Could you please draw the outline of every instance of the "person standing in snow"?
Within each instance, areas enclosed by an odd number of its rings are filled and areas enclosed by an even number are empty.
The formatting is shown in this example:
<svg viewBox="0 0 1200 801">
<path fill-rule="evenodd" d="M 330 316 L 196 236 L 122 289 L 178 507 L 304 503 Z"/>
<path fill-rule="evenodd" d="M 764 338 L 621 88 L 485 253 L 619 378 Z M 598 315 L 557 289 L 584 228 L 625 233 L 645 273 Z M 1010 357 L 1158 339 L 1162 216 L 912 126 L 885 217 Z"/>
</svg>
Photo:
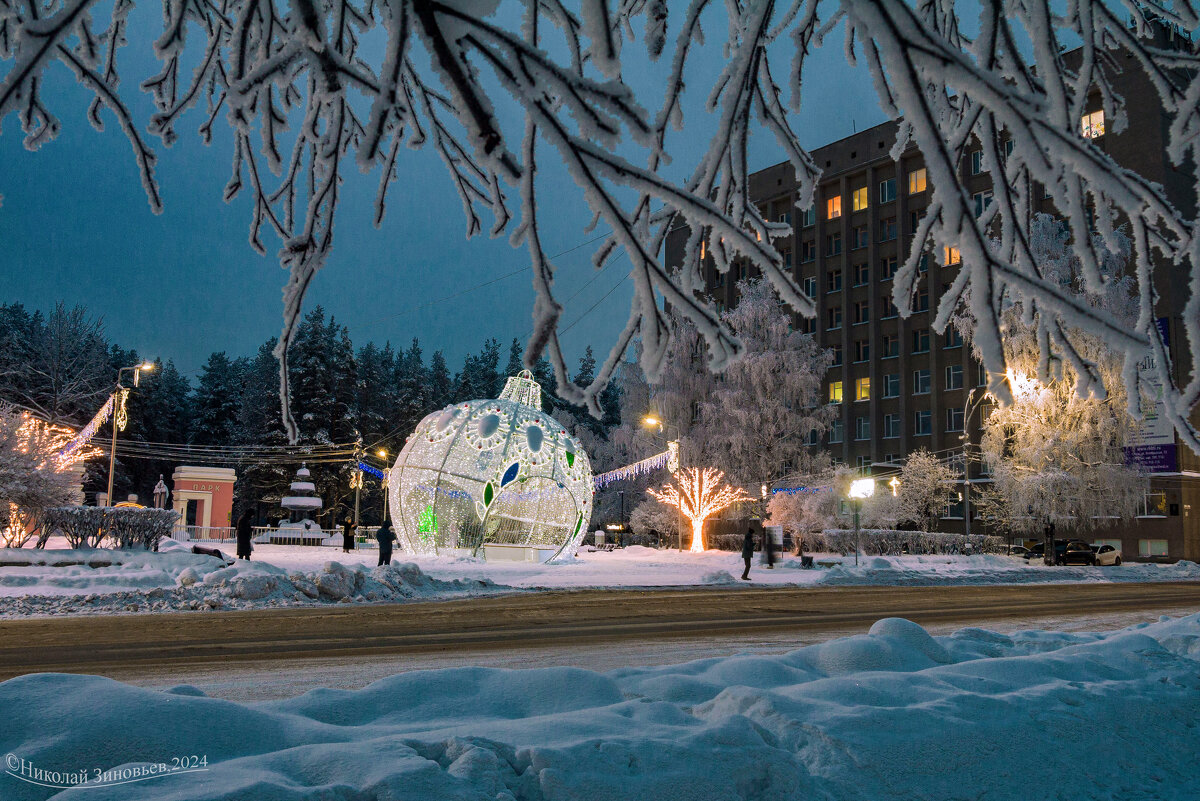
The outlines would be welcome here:
<svg viewBox="0 0 1200 801">
<path fill-rule="evenodd" d="M 744 571 L 741 577 L 744 580 L 751 580 L 748 574 L 750 570 L 754 552 L 754 537 L 752 529 L 747 529 L 743 542 L 741 555 L 745 565 Z"/>
<path fill-rule="evenodd" d="M 391 526 L 390 521 L 385 519 L 375 534 L 379 548 L 379 554 L 378 565 L 390 565 L 393 545 L 397 538 Z"/>
<path fill-rule="evenodd" d="M 343 552 L 348 553 L 355 549 L 355 531 L 358 525 L 353 523 L 350 517 L 346 517 L 342 525 L 343 533 Z"/>
<path fill-rule="evenodd" d="M 237 558 L 249 560 L 252 549 L 252 545 L 251 541 L 253 524 L 251 511 L 247 509 L 242 514 L 238 520 L 236 527 Z"/>
</svg>

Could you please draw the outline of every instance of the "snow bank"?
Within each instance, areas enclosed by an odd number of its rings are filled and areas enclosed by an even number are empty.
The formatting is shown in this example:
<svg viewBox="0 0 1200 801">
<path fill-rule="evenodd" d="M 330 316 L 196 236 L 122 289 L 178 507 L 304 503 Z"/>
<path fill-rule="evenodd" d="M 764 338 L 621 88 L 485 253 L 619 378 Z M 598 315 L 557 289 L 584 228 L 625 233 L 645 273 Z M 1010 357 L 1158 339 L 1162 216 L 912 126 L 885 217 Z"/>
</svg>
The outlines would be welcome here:
<svg viewBox="0 0 1200 801">
<path fill-rule="evenodd" d="M 142 551 L 19 551 L 0 551 L 0 560 L 8 559 L 8 567 L 0 566 L 0 597 L 0 618 L 53 614 L 88 614 L 122 612 L 156 612 L 289 606 L 326 603 L 360 603 L 442 599 L 503 591 L 488 578 L 439 580 L 426 575 L 416 564 L 404 563 L 380 567 L 327 561 L 317 570 L 287 570 L 267 562 L 238 560 L 230 565 L 220 559 L 179 550 L 157 553 Z"/>
<path fill-rule="evenodd" d="M 102 801 L 277 799 L 383 798 L 559 801 L 621 799 L 862 799 L 909 798 L 1019 800 L 1035 797 L 1173 801 L 1200 797 L 1200 726 L 1200 615 L 1101 634 L 1027 632 L 1005 635 L 973 628 L 936 638 L 909 620 L 882 619 L 866 634 L 805 647 L 783 655 L 710 658 L 680 665 L 595 672 L 574 668 L 519 670 L 460 668 L 399 674 L 357 691 L 319 689 L 288 700 L 244 705 L 205 697 L 192 687 L 157 693 L 97 677 L 54 674 L 32 675 L 0 683 L 0 708 L 7 710 L 0 748 L 42 769 L 128 766 L 192 754 L 207 757 L 207 770 L 112 787 L 76 789 L 56 798 Z M 47 798 L 49 791 L 0 774 L 0 796 L 16 801 Z"/>
</svg>

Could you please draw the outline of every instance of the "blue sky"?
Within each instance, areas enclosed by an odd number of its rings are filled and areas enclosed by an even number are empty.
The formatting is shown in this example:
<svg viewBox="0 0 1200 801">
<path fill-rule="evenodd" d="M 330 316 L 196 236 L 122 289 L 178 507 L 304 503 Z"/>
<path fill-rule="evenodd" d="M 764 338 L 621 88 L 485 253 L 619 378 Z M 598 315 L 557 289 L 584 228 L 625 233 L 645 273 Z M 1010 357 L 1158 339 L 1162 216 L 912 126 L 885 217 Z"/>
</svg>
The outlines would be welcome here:
<svg viewBox="0 0 1200 801">
<path fill-rule="evenodd" d="M 54 68 L 45 87 L 45 99 L 63 123 L 60 137 L 37 152 L 26 152 L 15 115 L 0 121 L 0 300 L 45 309 L 60 301 L 84 305 L 103 318 L 110 339 L 145 356 L 173 359 L 183 372 L 194 375 L 213 350 L 246 356 L 280 329 L 281 290 L 286 277 L 274 256 L 278 242 L 267 238 L 268 256 L 260 257 L 248 246 L 249 204 L 246 194 L 227 205 L 221 199 L 233 159 L 229 136 L 219 123 L 212 146 L 205 147 L 195 132 L 203 117 L 194 111 L 178 126 L 179 140 L 169 149 L 150 139 L 159 155 L 157 171 L 166 211 L 152 215 L 136 173 L 131 148 L 106 110 L 104 132 L 96 132 L 84 118 L 89 97 L 63 68 Z M 305 309 L 319 304 L 349 327 L 356 345 L 420 339 L 426 355 L 441 348 L 454 369 L 488 337 L 525 340 L 530 328 L 533 294 L 528 270 L 477 289 L 470 289 L 528 266 L 525 251 L 512 249 L 505 236 L 467 240 L 460 203 L 433 149 L 401 153 L 400 179 L 389 195 L 387 219 L 376 231 L 370 210 L 379 173 L 364 176 L 348 161 L 333 255 L 310 289 Z M 579 320 L 562 339 L 572 361 L 590 344 L 603 355 L 627 318 L 631 289 L 623 256 L 597 277 L 590 265 L 586 214 L 578 191 L 548 148 L 542 147 L 542 221 L 546 247 L 559 267 L 555 291 L 565 304 L 564 325 Z M 815 56 L 805 80 L 804 104 L 792 121 L 806 146 L 817 147 L 884 120 L 864 68 L 847 67 L 836 35 Z M 686 97 L 687 131 L 674 139 L 692 146 L 678 149 L 669 174 L 678 181 L 702 149 L 710 122 L 701 105 L 719 58 L 723 24 L 716 17 L 708 24 L 709 44 Z M 153 108 L 136 84 L 157 70 L 148 48 L 161 24 L 161 13 L 152 3 L 135 8 L 128 47 L 121 56 L 122 90 L 143 128 Z M 759 135 L 750 162 L 756 170 L 782 160 L 771 137 Z M 627 68 L 649 91 L 642 102 L 655 109 L 662 89 L 653 69 Z M 787 66 L 789 53 L 776 66 Z"/>
</svg>

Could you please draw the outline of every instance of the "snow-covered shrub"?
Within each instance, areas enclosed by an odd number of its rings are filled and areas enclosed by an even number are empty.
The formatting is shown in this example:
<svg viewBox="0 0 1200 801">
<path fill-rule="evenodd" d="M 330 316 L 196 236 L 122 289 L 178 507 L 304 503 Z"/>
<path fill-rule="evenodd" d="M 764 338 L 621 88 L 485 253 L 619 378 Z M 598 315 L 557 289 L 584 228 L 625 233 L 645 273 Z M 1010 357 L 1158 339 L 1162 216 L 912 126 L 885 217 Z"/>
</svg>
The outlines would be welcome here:
<svg viewBox="0 0 1200 801">
<path fill-rule="evenodd" d="M 629 525 L 633 533 L 639 537 L 652 538 L 655 534 L 673 540 L 678 534 L 681 528 L 681 512 L 676 508 L 668 506 L 652 499 L 646 499 L 631 512 Z M 649 544 L 641 542 L 637 544 Z"/>
<path fill-rule="evenodd" d="M 965 554 L 1000 553 L 1004 546 L 1004 539 L 993 536 L 879 529 L 864 529 L 859 532 L 858 541 L 862 554 L 883 556 L 909 554 Z M 806 539 L 810 550 L 845 555 L 854 553 L 856 538 L 853 529 L 827 529 L 817 534 L 807 534 Z"/>
<path fill-rule="evenodd" d="M 78 506 L 52 508 L 46 511 L 44 526 L 47 531 L 60 531 L 72 548 L 98 548 L 104 545 L 122 549 L 142 548 L 154 551 L 162 538 L 169 536 L 179 515 L 174 510 Z"/>
</svg>

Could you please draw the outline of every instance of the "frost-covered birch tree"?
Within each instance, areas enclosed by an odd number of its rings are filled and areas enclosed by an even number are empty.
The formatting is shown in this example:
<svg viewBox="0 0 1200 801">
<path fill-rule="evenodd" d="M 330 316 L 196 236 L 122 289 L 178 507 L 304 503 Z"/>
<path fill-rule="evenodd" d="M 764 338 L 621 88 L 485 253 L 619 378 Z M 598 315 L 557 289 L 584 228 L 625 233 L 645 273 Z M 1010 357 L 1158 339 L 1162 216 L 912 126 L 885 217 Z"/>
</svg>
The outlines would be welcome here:
<svg viewBox="0 0 1200 801">
<path fill-rule="evenodd" d="M 899 476 L 900 483 L 894 513 L 899 522 L 918 526 L 921 531 L 928 532 L 936 530 L 940 517 L 945 509 L 956 478 L 952 470 L 927 449 L 921 448 L 909 454 Z"/>
<path fill-rule="evenodd" d="M 1023 302 L 1006 306 L 1000 317 L 1005 335 L 1005 354 L 1013 402 L 985 415 L 980 449 L 992 471 L 993 483 L 984 489 L 978 505 L 983 516 L 1003 531 L 1038 534 L 1048 519 L 1082 532 L 1134 515 L 1147 487 L 1147 477 L 1135 467 L 1126 466 L 1124 449 L 1138 429 L 1120 377 L 1124 361 L 1103 339 L 1091 333 L 1067 329 L 1080 360 L 1044 358 L 1038 342 L 1045 330 L 1040 309 Z M 1077 248 L 1072 246 L 1066 226 L 1047 215 L 1036 215 L 1031 228 L 1031 249 L 1045 276 L 1071 290 L 1078 304 L 1106 310 L 1115 320 L 1134 327 L 1138 313 L 1134 282 L 1124 267 L 1130 251 L 1130 241 L 1118 231 L 1115 251 L 1106 251 L 1097 243 L 1104 284 L 1102 292 L 1088 292 Z M 969 329 L 969 320 L 955 323 Z"/>
<path fill-rule="evenodd" d="M 1019 297 L 1047 312 L 1038 348 L 1080 362 L 1069 328 L 1099 336 L 1126 356 L 1122 379 L 1134 386 L 1140 357 L 1158 355 L 1170 418 L 1189 445 L 1200 451 L 1200 440 L 1186 418 L 1200 399 L 1200 244 L 1193 217 L 1168 202 L 1163 188 L 1116 164 L 1079 126 L 1092 92 L 1097 90 L 1112 131 L 1126 127 L 1125 104 L 1112 87 L 1114 69 L 1142 70 L 1170 119 L 1167 147 L 1172 162 L 1194 174 L 1200 159 L 1200 70 L 1192 50 L 1161 48 L 1145 38 L 1155 24 L 1173 25 L 1189 36 L 1200 24 L 1195 3 L 1079 0 L 1056 4 L 1018 0 L 749 0 L 739 3 L 587 0 L 573 7 L 557 0 L 470 3 L 459 0 L 163 0 L 163 33 L 153 42 L 129 40 L 131 0 L 0 0 L 0 121 L 15 115 L 31 150 L 54 140 L 61 125 L 43 88 L 51 64 L 65 66 L 94 96 L 87 114 L 95 128 L 114 120 L 129 140 L 151 208 L 162 209 L 151 136 L 170 146 L 190 113 L 206 143 L 222 118 L 234 135 L 226 201 L 246 192 L 253 199 L 249 240 L 262 253 L 273 238 L 288 275 L 280 342 L 282 411 L 294 440 L 286 358 L 308 288 L 334 246 L 335 219 L 346 171 L 356 168 L 379 175 L 373 217 L 382 219 L 389 188 L 405 177 L 404 147 L 435 151 L 462 202 L 467 235 L 504 233 L 529 252 L 537 298 L 526 364 L 549 354 L 562 399 L 599 411 L 596 399 L 635 336 L 642 340 L 645 373 L 657 380 L 673 329 L 660 301 L 665 299 L 704 336 L 709 366 L 719 371 L 742 353 L 742 345 L 702 294 L 701 250 L 725 272 L 736 258 L 750 261 L 794 310 L 814 314 L 773 244 L 790 226 L 767 220 L 750 198 L 748 148 L 752 136 L 772 136 L 799 179 L 798 207 L 810 206 L 819 171 L 792 129 L 810 54 L 828 38 L 842 36 L 849 61 L 866 61 L 886 112 L 903 119 L 893 154 L 914 143 L 923 151 L 933 188 L 932 201 L 894 286 L 896 304 L 907 315 L 923 252 L 956 246 L 965 266 L 939 305 L 936 327 L 943 330 L 968 291 L 991 391 L 1009 401 L 999 314 L 1004 297 Z M 608 230 L 593 259 L 598 267 L 619 249 L 630 257 L 635 292 L 627 323 L 589 387 L 573 387 L 557 334 L 562 308 L 554 293 L 556 267 L 543 249 L 539 196 L 556 162 L 577 183 L 597 225 Z M 1093 225 L 1110 246 L 1119 221 L 1129 224 L 1139 302 L 1136 326 L 1120 326 L 1105 310 L 1082 306 L 1041 272 L 1028 247 L 1032 193 L 1043 187 L 1071 227 L 1089 288 L 1100 289 L 1099 255 L 1083 233 Z M 1185 322 L 1192 358 L 1188 383 L 1178 387 L 1155 331 L 1155 258 L 1189 276 Z M 976 140 L 996 181 L 995 200 L 979 218 L 955 175 L 965 148 Z M 162 67 L 155 75 L 121 76 L 118 53 L 124 47 L 152 48 Z M 676 180 L 663 176 L 673 157 L 695 146 L 697 123 L 713 123 L 702 152 Z M 689 232 L 681 264 L 664 264 L 665 234 L 680 225 Z M 151 94 L 158 109 L 149 121 L 136 120 L 129 97 L 134 85 Z M 640 85 L 629 79 L 629 62 L 662 64 L 664 78 Z M 716 59 L 722 66 L 710 85 L 694 81 L 698 65 Z"/>
</svg>

